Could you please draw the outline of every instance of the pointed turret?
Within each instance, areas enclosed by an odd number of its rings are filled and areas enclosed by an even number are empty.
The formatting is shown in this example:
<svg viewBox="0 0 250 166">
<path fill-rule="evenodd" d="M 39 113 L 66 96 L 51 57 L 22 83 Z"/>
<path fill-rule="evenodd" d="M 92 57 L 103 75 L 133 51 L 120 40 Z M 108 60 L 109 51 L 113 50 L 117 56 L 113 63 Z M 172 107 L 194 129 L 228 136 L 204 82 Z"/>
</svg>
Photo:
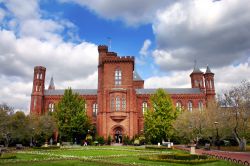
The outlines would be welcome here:
<svg viewBox="0 0 250 166">
<path fill-rule="evenodd" d="M 51 77 L 50 83 L 48 89 L 51 90 L 55 90 L 55 87 L 53 77 Z"/>
<path fill-rule="evenodd" d="M 193 88 L 199 88 L 203 90 L 205 89 L 204 84 L 203 73 L 199 68 L 197 65 L 196 61 L 195 60 L 193 72 L 190 74 L 191 80 L 192 89 Z"/>
<path fill-rule="evenodd" d="M 214 73 L 212 73 L 208 65 L 207 66 L 206 71 L 204 75 L 205 81 L 206 94 L 207 100 L 215 99 L 215 94 L 214 79 Z"/>
<path fill-rule="evenodd" d="M 205 74 L 209 74 L 207 73 L 213 74 L 210 69 L 208 65 L 207 66 Z"/>
</svg>

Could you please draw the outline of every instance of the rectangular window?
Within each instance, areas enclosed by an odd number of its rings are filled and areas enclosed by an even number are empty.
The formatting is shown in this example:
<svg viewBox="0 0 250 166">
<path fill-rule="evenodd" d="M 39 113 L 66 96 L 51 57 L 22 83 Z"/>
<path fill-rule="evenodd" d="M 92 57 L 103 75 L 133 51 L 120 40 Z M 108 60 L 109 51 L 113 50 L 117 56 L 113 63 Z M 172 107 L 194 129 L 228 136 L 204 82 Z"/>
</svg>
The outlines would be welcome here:
<svg viewBox="0 0 250 166">
<path fill-rule="evenodd" d="M 116 97 L 116 111 L 120 111 L 120 98 L 118 97 Z"/>
<path fill-rule="evenodd" d="M 98 106 L 95 102 L 93 105 L 93 116 L 96 116 L 98 111 Z"/>
<path fill-rule="evenodd" d="M 122 99 L 122 110 L 125 111 L 126 109 L 126 100 L 124 96 Z"/>
<path fill-rule="evenodd" d="M 120 71 L 119 69 L 115 71 L 115 85 L 121 85 L 122 75 L 121 69 Z"/>
<path fill-rule="evenodd" d="M 114 98 L 111 98 L 111 103 L 110 108 L 111 106 L 111 111 L 114 111 Z"/>
</svg>

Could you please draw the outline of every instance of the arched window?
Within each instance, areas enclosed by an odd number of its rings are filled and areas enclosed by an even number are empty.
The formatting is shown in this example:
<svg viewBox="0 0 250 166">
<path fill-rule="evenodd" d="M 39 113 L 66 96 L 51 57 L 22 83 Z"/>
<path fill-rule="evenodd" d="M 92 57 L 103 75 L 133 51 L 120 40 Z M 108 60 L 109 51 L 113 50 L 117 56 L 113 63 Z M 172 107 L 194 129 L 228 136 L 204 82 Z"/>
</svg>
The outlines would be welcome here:
<svg viewBox="0 0 250 166">
<path fill-rule="evenodd" d="M 182 105 L 180 101 L 177 101 L 176 103 L 176 107 L 179 111 L 180 109 L 181 111 Z"/>
<path fill-rule="evenodd" d="M 39 90 L 38 85 L 36 85 L 35 90 L 37 92 Z"/>
<path fill-rule="evenodd" d="M 122 79 L 122 73 L 120 69 L 116 69 L 115 72 L 115 85 L 121 85 Z"/>
<path fill-rule="evenodd" d="M 40 77 L 38 78 L 42 79 L 42 73 L 40 73 Z"/>
<path fill-rule="evenodd" d="M 192 108 L 193 106 L 192 101 L 189 101 L 188 104 L 188 111 L 192 112 Z"/>
<path fill-rule="evenodd" d="M 116 111 L 120 111 L 120 97 L 118 95 L 116 98 Z"/>
<path fill-rule="evenodd" d="M 203 109 L 203 103 L 204 102 L 200 101 L 198 103 L 199 110 L 202 111 Z"/>
<path fill-rule="evenodd" d="M 126 109 L 126 98 L 124 96 L 122 99 L 122 110 L 125 111 Z"/>
<path fill-rule="evenodd" d="M 96 116 L 98 111 L 98 105 L 99 104 L 95 103 L 93 105 L 93 116 Z"/>
<path fill-rule="evenodd" d="M 142 105 L 142 113 L 144 114 L 147 110 L 147 102 L 143 102 Z"/>
<path fill-rule="evenodd" d="M 53 103 L 49 103 L 49 104 L 48 108 L 49 112 L 54 112 L 55 108 L 55 104 Z"/>
<path fill-rule="evenodd" d="M 37 79 L 39 79 L 39 74 L 41 73 L 37 73 L 36 76 Z"/>
</svg>

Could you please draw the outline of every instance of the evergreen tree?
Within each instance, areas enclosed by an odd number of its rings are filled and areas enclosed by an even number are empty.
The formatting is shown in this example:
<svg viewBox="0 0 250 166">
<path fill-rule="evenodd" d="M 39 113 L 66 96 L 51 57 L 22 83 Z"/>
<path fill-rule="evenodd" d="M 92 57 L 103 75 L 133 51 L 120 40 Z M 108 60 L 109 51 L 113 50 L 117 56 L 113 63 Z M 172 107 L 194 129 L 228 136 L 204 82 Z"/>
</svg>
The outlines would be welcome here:
<svg viewBox="0 0 250 166">
<path fill-rule="evenodd" d="M 165 140 L 170 139 L 173 134 L 173 128 L 172 124 L 173 122 L 177 117 L 177 112 L 175 108 L 172 103 L 172 101 L 169 95 L 162 89 L 158 89 L 155 94 L 153 94 L 150 98 L 150 104 L 151 106 L 149 110 L 145 112 L 144 119 L 144 127 L 145 135 L 148 141 L 150 141 L 153 143 L 162 142 L 160 141 Z"/>
<path fill-rule="evenodd" d="M 59 134 L 64 141 L 73 141 L 71 142 L 79 141 L 79 139 L 84 138 L 88 130 L 91 126 L 90 125 L 90 121 L 87 115 L 85 108 L 85 100 L 81 99 L 80 97 L 77 93 L 73 93 L 70 87 L 69 89 L 65 90 L 64 95 L 56 107 L 56 112 L 55 110 L 54 114 L 58 122 Z"/>
</svg>

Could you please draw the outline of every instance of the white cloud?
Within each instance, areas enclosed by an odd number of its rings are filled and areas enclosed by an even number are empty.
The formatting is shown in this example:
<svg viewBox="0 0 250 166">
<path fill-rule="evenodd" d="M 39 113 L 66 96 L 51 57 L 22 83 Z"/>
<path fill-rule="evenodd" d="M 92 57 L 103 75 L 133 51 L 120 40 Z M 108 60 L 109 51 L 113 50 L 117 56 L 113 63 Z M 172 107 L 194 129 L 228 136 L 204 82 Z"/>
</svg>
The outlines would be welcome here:
<svg viewBox="0 0 250 166">
<path fill-rule="evenodd" d="M 154 55 L 155 61 L 163 70 L 187 70 L 196 58 L 202 65 L 208 64 L 212 64 L 217 67 L 229 65 L 233 63 L 246 60 L 249 55 L 250 35 L 249 31 L 250 23 L 249 16 L 250 18 L 250 1 L 246 0 L 232 0 L 228 1 L 226 0 L 214 2 L 212 1 L 190 0 L 192 1 L 181 1 L 174 3 L 166 8 L 157 11 L 157 16 L 153 23 L 153 28 L 157 42 L 157 48 Z M 173 61 L 176 62 L 174 66 Z"/>
<path fill-rule="evenodd" d="M 93 11 L 96 13 L 101 17 L 108 19 L 116 20 L 119 19 L 124 21 L 127 25 L 134 26 L 138 26 L 138 24 L 140 24 L 151 23 L 155 16 L 155 11 L 156 11 L 160 8 L 164 7 L 171 3 L 171 2 L 175 0 L 156 0 L 152 1 L 138 0 L 128 0 L 124 1 L 110 0 L 59 0 L 57 1 L 64 2 L 71 2 L 76 3 Z"/>
<path fill-rule="evenodd" d="M 250 81 L 249 77 L 250 73 L 250 62 L 246 62 L 238 65 L 237 66 L 231 65 L 220 68 L 215 69 L 211 69 L 215 74 L 215 85 L 216 91 L 219 95 L 220 94 L 229 89 L 241 83 L 241 81 L 245 80 Z M 192 71 L 190 70 L 186 70 L 188 71 L 174 71 L 169 74 L 171 75 L 159 77 L 161 76 L 154 76 L 149 78 L 145 80 L 145 88 L 191 88 L 191 81 L 190 76 L 189 76 Z M 202 71 L 205 72 L 205 70 Z"/>
<path fill-rule="evenodd" d="M 39 6 L 39 1 L 35 0 L 30 1 L 30 0 L 21 1 L 17 0 L 13 0 L 9 1 L 3 1 L 6 8 L 3 12 L 7 12 L 9 17 L 5 26 L 1 26 L 0 33 L 0 82 L 1 86 L 0 97 L 0 103 L 5 102 L 17 109 L 22 109 L 29 113 L 29 106 L 34 66 L 44 66 L 47 68 L 46 77 L 46 89 L 49 79 L 53 74 L 57 88 L 66 88 L 70 86 L 73 88 L 96 88 L 97 84 L 97 63 L 98 57 L 97 46 L 94 44 L 86 42 L 75 43 L 70 41 L 64 41 L 64 35 L 62 32 L 77 38 L 78 36 L 74 34 L 76 29 L 74 24 L 67 20 L 56 18 L 43 18 Z"/>
<path fill-rule="evenodd" d="M 150 47 L 152 42 L 150 41 L 152 40 L 146 39 L 143 44 L 142 48 L 141 48 L 139 53 L 143 56 L 147 56 L 149 53 L 149 47 Z"/>
</svg>

